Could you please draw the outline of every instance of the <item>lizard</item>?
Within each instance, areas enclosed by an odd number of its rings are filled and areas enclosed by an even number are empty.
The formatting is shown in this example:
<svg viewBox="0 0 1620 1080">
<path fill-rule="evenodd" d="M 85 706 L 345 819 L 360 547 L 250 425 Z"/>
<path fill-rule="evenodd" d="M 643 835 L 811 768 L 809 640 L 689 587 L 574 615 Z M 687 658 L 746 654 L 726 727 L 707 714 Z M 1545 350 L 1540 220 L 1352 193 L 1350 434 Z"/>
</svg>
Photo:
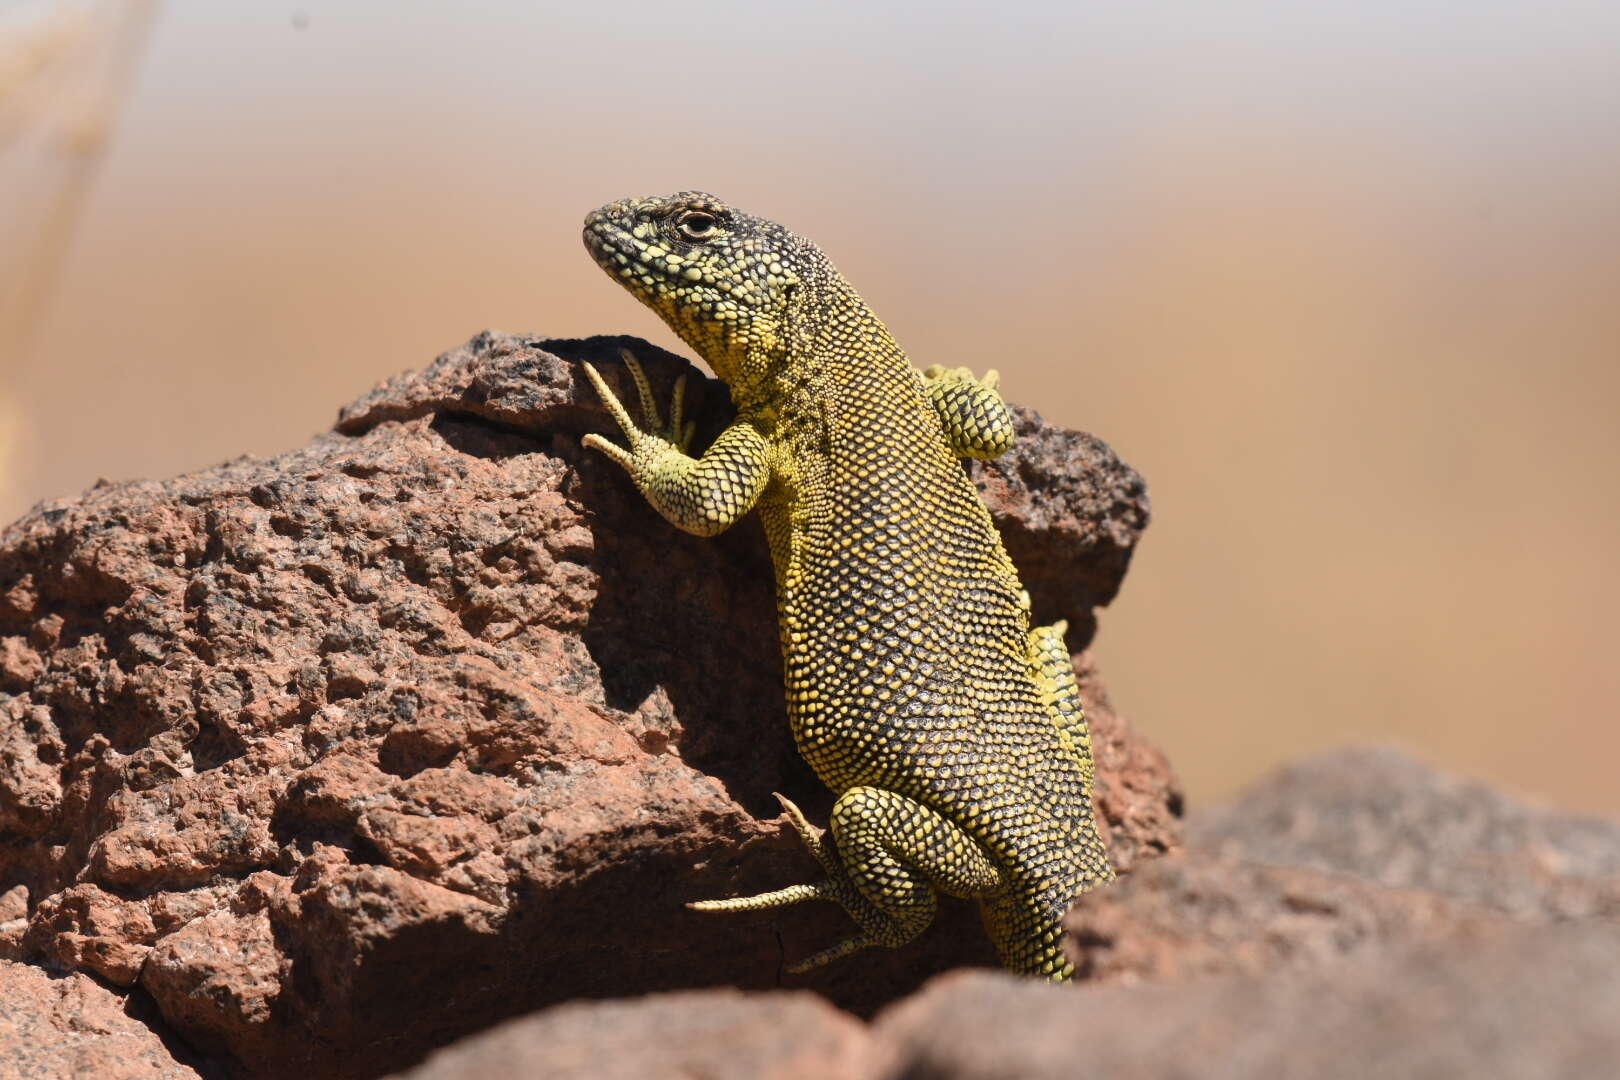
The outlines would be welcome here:
<svg viewBox="0 0 1620 1080">
<path fill-rule="evenodd" d="M 728 386 L 737 416 L 701 453 L 693 453 L 694 422 L 684 413 L 685 374 L 673 383 L 667 417 L 634 354 L 621 354 L 642 414 L 636 419 L 593 365 L 585 372 L 625 438 L 624 445 L 593 432 L 581 441 L 623 466 L 652 507 L 676 527 L 701 536 L 714 536 L 757 509 L 774 563 L 788 717 L 797 750 L 836 797 L 825 835 L 790 800 L 776 795 L 794 829 L 821 866 L 822 878 L 755 896 L 691 902 L 688 908 L 725 912 L 759 910 L 819 899 L 840 904 L 856 924 L 854 933 L 788 969 L 800 973 L 871 946 L 902 947 L 932 924 L 940 893 L 975 900 L 1004 968 L 1062 981 L 1074 972 L 1061 947 L 1063 915 L 1078 895 L 1114 877 L 1092 809 L 1093 762 L 1087 725 L 1061 623 L 1031 628 L 1031 601 L 962 460 L 995 458 L 1012 446 L 1016 431 L 993 370 L 976 379 L 967 368 L 915 368 L 865 301 L 812 242 L 701 191 L 607 203 L 586 217 L 584 243 L 599 265 L 665 321 Z"/>
</svg>

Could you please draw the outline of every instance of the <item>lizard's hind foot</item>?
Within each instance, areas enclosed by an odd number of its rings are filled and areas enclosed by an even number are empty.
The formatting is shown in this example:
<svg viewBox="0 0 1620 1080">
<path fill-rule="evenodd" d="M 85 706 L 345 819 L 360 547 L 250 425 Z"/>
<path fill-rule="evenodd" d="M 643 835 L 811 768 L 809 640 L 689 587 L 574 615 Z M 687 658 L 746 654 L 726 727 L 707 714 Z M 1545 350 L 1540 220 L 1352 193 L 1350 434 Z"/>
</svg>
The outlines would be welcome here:
<svg viewBox="0 0 1620 1080">
<path fill-rule="evenodd" d="M 936 812 L 901 795 L 881 789 L 857 787 L 843 793 L 832 810 L 833 843 L 807 822 L 797 805 L 777 794 L 798 835 L 826 872 L 825 879 L 749 897 L 688 903 L 690 909 L 706 911 L 752 911 L 821 899 L 837 902 L 861 928 L 857 934 L 788 968 L 798 974 L 871 946 L 898 947 L 912 940 L 932 922 L 937 908 L 937 890 L 961 897 L 983 896 L 1001 889 L 1002 877 L 977 844 Z"/>
</svg>

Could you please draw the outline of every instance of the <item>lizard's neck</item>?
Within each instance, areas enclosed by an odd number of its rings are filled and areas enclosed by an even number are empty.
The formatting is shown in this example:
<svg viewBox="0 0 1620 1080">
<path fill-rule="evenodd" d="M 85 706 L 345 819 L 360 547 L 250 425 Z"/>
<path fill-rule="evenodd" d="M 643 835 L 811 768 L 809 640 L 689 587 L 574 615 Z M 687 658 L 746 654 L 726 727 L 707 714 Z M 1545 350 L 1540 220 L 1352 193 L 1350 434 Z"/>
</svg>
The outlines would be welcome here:
<svg viewBox="0 0 1620 1080">
<path fill-rule="evenodd" d="M 836 273 L 808 283 L 794 293 L 780 324 L 753 332 L 745 349 L 704 355 L 719 377 L 729 385 L 738 412 L 754 415 L 775 413 L 808 394 L 816 398 L 835 397 L 857 372 L 868 379 L 876 369 L 891 368 L 897 374 L 906 370 L 909 362 L 885 326 L 849 284 Z"/>
</svg>

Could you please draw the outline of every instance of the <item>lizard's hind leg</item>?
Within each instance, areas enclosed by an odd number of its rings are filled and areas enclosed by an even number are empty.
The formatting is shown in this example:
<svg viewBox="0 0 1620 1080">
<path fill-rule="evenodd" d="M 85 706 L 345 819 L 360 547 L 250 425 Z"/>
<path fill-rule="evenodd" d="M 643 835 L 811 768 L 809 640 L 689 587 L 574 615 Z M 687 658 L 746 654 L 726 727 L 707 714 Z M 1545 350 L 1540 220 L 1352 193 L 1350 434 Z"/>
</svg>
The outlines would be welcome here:
<svg viewBox="0 0 1620 1080">
<path fill-rule="evenodd" d="M 938 813 L 893 791 L 859 786 L 844 793 L 833 807 L 831 826 L 835 847 L 811 826 L 792 802 L 778 795 L 801 838 L 822 865 L 827 877 L 813 884 L 799 885 L 752 897 L 690 903 L 690 909 L 710 911 L 758 910 L 822 898 L 839 903 L 861 928 L 857 934 L 789 968 L 797 974 L 870 946 L 898 947 L 912 940 L 932 923 L 937 907 L 937 890 L 957 897 L 982 897 L 1001 889 L 1002 877 L 978 843 Z"/>
</svg>

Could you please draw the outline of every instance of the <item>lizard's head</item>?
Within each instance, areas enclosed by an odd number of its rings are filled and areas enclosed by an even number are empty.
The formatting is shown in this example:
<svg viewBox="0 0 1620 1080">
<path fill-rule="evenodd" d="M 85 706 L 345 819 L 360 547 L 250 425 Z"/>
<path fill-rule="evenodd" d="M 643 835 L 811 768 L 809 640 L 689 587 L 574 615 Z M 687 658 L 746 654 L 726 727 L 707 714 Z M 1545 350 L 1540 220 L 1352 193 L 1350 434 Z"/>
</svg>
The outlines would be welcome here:
<svg viewBox="0 0 1620 1080">
<path fill-rule="evenodd" d="M 744 213 L 703 192 L 689 191 L 667 196 L 622 200 L 599 208 L 585 218 L 584 243 L 602 268 L 663 317 L 673 330 L 729 380 L 742 366 L 779 352 L 784 344 L 791 300 L 807 276 L 816 274 L 826 263 L 818 248 L 775 223 Z"/>
</svg>

